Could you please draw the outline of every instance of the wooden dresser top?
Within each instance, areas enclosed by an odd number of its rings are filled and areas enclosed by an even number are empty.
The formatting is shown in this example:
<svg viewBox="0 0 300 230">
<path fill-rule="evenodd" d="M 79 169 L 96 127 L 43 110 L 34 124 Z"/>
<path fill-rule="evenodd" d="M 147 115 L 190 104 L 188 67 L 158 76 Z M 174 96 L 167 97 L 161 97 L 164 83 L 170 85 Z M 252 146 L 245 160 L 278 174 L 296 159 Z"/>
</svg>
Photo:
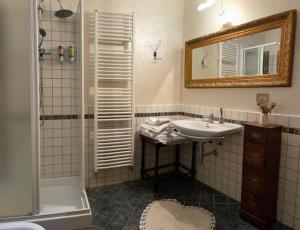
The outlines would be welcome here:
<svg viewBox="0 0 300 230">
<path fill-rule="evenodd" d="M 278 128 L 282 127 L 280 125 L 272 124 L 262 125 L 257 122 L 246 122 L 248 123 L 244 123 L 244 125 L 252 126 L 262 128 L 271 129 Z"/>
</svg>

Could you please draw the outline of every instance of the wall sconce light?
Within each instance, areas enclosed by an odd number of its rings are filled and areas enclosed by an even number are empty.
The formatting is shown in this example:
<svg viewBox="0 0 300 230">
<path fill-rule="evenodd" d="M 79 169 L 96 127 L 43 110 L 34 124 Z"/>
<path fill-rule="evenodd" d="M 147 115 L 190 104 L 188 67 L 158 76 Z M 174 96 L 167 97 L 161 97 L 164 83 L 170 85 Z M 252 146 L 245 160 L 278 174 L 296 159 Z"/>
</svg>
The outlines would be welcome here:
<svg viewBox="0 0 300 230">
<path fill-rule="evenodd" d="M 204 0 L 206 1 L 202 1 L 199 5 L 197 9 L 198 11 L 202 11 L 210 7 L 216 3 L 216 0 Z"/>
<path fill-rule="evenodd" d="M 220 2 L 217 4 L 219 4 L 219 8 L 218 15 L 221 16 L 225 14 L 224 8 L 223 5 L 223 0 L 202 0 L 200 4 L 199 4 L 197 9 L 198 11 L 202 11 L 212 6 L 218 2 L 216 1 Z"/>
</svg>

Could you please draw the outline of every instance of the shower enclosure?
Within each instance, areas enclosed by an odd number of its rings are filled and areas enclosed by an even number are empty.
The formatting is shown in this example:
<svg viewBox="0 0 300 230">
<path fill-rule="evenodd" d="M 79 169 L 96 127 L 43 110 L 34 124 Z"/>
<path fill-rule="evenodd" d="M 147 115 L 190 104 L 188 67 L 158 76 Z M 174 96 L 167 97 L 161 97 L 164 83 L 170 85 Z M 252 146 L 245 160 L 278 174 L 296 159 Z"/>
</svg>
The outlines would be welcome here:
<svg viewBox="0 0 300 230">
<path fill-rule="evenodd" d="M 32 0 L 0 0 L 0 29 L 4 39 L 0 40 L 0 72 L 0 102 L 2 107 L 0 114 L 0 222 L 26 220 L 38 223 L 48 229 L 82 229 L 89 226 L 91 214 L 84 187 L 83 123 L 84 119 L 83 106 L 83 62 L 82 58 L 83 40 L 83 5 L 82 1 Z M 62 57 L 62 46 L 64 52 Z"/>
</svg>

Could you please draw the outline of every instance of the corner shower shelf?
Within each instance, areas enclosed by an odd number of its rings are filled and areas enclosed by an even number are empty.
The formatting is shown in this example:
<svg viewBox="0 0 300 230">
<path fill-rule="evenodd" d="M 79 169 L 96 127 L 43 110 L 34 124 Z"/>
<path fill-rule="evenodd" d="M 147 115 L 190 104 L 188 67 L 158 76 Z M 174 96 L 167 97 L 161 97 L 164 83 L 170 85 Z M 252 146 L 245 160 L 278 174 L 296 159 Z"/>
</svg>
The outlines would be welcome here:
<svg viewBox="0 0 300 230">
<path fill-rule="evenodd" d="M 133 60 L 134 56 L 133 47 L 133 33 L 134 19 L 133 15 L 108 13 L 104 13 L 95 11 L 94 23 L 94 86 L 95 94 L 94 112 L 95 116 L 94 123 L 95 134 L 94 151 L 94 168 L 96 173 L 99 170 L 127 166 L 131 166 L 133 162 L 133 151 L 134 147 L 133 130 Z"/>
</svg>

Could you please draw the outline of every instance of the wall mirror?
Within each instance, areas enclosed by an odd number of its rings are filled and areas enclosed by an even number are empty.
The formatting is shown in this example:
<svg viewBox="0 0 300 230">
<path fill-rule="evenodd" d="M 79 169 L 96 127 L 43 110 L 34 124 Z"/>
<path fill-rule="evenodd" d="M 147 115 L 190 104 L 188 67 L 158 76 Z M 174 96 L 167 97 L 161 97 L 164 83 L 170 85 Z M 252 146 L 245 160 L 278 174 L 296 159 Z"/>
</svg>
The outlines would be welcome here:
<svg viewBox="0 0 300 230">
<path fill-rule="evenodd" d="M 228 29 L 191 40 L 186 42 L 185 47 L 185 86 L 189 88 L 231 87 L 248 87 L 291 86 L 295 27 L 296 15 L 296 10 L 291 10 L 237 26 Z"/>
</svg>

